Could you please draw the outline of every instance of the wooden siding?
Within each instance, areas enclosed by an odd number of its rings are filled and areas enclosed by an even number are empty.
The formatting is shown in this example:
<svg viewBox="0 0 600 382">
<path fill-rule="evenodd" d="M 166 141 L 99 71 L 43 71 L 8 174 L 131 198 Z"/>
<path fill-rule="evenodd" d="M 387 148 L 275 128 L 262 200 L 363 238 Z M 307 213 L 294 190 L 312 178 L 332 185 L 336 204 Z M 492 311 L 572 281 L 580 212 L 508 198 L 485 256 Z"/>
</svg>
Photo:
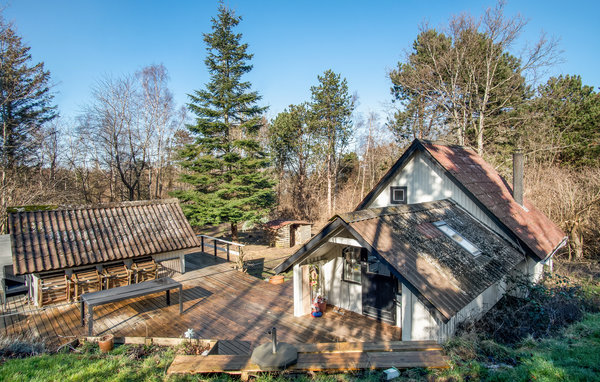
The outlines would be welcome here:
<svg viewBox="0 0 600 382">
<path fill-rule="evenodd" d="M 402 341 L 428 340 L 433 340 L 442 343 L 453 336 L 459 324 L 468 320 L 474 320 L 478 319 L 490 309 L 504 296 L 507 287 L 504 279 L 495 283 L 489 287 L 456 314 L 447 322 L 442 322 L 434 317 L 420 301 L 411 293 L 409 289 L 403 286 L 402 291 L 402 310 L 403 322 Z"/>
<path fill-rule="evenodd" d="M 472 215 L 506 239 L 517 245 L 489 216 L 474 203 L 472 199 L 468 196 L 420 151 L 415 152 L 403 169 L 393 177 L 390 183 L 368 204 L 367 208 L 372 208 L 385 207 L 390 205 L 390 186 L 407 186 L 407 203 L 410 204 L 441 200 L 450 198 L 465 209 Z"/>
<path fill-rule="evenodd" d="M 323 284 L 324 293 L 330 303 L 347 310 L 362 314 L 362 285 L 345 281 L 343 281 L 343 265 L 342 250 L 344 246 L 340 245 L 335 245 L 328 255 L 332 258 L 322 266 Z"/>
</svg>

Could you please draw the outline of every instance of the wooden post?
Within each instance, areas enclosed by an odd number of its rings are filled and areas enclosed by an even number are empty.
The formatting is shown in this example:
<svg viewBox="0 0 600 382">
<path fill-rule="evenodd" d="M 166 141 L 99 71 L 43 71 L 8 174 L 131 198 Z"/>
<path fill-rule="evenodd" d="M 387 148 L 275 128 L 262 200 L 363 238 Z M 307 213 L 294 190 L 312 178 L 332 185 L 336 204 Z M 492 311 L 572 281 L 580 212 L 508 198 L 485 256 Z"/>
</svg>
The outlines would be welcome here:
<svg viewBox="0 0 600 382">
<path fill-rule="evenodd" d="M 227 260 L 229 263 L 230 259 L 230 245 L 228 242 L 226 245 L 226 252 Z"/>
<path fill-rule="evenodd" d="M 217 257 L 217 239 L 215 239 L 213 240 L 214 246 L 214 256 Z"/>
<path fill-rule="evenodd" d="M 201 252 L 203 253 L 205 252 L 204 243 L 204 238 L 205 237 L 201 236 Z"/>
</svg>

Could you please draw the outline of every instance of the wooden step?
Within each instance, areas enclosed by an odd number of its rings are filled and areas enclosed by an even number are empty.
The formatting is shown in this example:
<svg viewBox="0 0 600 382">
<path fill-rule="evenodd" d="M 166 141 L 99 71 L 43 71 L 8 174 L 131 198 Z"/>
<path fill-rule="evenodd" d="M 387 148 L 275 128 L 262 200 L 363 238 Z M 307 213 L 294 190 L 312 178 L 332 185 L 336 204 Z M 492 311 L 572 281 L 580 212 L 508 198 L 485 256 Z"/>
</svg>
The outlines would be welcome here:
<svg viewBox="0 0 600 382">
<path fill-rule="evenodd" d="M 448 359 L 440 350 L 426 350 L 424 351 L 402 351 L 394 352 L 390 351 L 378 352 L 355 352 L 299 353 L 296 365 L 289 367 L 287 371 L 342 371 L 368 369 L 379 369 L 392 367 L 401 368 L 425 367 L 432 368 L 446 368 Z M 185 355 L 177 355 L 168 370 L 166 374 L 192 374 L 224 372 L 228 373 L 273 371 L 269 369 L 263 369 L 250 361 L 250 356 L 242 355 L 211 355 L 207 356 Z"/>
<path fill-rule="evenodd" d="M 441 345 L 434 341 L 384 341 L 382 342 L 349 342 L 327 343 L 315 343 L 293 344 L 297 349 L 299 353 L 326 353 L 349 352 L 387 352 L 410 351 L 419 351 L 442 350 Z"/>
</svg>

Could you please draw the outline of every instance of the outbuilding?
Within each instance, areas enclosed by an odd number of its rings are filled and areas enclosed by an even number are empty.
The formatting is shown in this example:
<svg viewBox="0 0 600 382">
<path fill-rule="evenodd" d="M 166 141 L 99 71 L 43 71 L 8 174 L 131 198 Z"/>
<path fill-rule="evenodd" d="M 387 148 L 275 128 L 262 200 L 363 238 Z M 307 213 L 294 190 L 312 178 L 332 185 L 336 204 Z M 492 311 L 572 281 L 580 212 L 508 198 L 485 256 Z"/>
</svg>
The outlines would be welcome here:
<svg viewBox="0 0 600 382">
<path fill-rule="evenodd" d="M 311 231 L 312 223 L 306 221 L 296 220 L 286 220 L 280 219 L 278 220 L 273 220 L 265 224 L 265 227 L 268 233 L 269 243 L 272 246 L 282 248 L 290 248 L 296 245 L 306 243 L 311 237 Z"/>
</svg>

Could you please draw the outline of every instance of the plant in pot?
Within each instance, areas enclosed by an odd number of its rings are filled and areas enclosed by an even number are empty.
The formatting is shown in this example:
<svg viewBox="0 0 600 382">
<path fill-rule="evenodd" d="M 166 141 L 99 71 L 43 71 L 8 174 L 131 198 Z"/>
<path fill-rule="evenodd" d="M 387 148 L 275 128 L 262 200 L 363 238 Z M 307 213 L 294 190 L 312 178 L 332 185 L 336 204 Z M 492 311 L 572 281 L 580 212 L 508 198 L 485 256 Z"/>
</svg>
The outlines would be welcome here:
<svg viewBox="0 0 600 382">
<path fill-rule="evenodd" d="M 98 341 L 99 347 L 101 352 L 106 353 L 110 351 L 114 348 L 114 335 L 110 334 L 109 334 L 102 336 Z"/>
</svg>

